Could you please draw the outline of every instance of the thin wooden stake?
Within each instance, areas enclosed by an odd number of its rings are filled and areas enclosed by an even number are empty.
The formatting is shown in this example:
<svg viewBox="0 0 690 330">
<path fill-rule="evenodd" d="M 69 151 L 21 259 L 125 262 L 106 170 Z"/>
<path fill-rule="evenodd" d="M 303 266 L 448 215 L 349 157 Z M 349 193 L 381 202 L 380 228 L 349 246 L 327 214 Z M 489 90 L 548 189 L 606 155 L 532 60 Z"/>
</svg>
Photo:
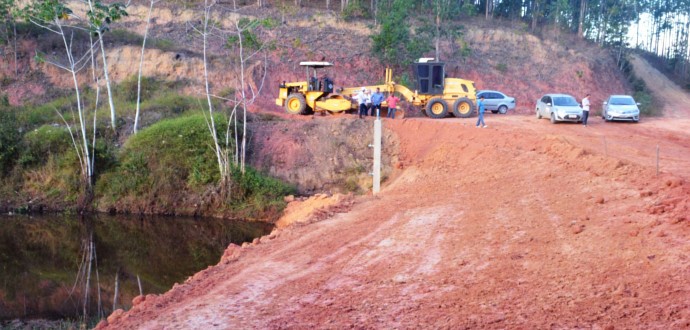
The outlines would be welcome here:
<svg viewBox="0 0 690 330">
<path fill-rule="evenodd" d="M 608 157 L 608 153 L 607 142 L 605 135 L 603 138 L 604 142 L 605 152 L 605 156 Z"/>
<path fill-rule="evenodd" d="M 659 146 L 657 143 L 656 150 L 656 174 L 658 177 L 659 173 Z"/>
<path fill-rule="evenodd" d="M 144 296 L 143 295 L 143 292 L 141 283 L 140 278 L 140 277 L 137 273 L 137 280 L 140 293 L 140 295 Z"/>
</svg>

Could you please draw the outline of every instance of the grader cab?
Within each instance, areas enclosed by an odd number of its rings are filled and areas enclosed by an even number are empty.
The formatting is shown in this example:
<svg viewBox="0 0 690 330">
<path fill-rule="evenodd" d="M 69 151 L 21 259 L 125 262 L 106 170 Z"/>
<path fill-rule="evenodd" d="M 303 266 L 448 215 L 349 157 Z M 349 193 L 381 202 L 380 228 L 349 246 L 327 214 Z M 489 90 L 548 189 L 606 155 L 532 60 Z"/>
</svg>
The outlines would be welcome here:
<svg viewBox="0 0 690 330">
<path fill-rule="evenodd" d="M 285 107 L 286 112 L 293 114 L 308 114 L 315 111 L 341 112 L 351 109 L 351 102 L 334 91 L 334 81 L 326 76 L 319 77 L 317 71 L 320 69 L 332 66 L 334 64 L 327 62 L 300 62 L 301 66 L 305 67 L 306 71 L 306 81 L 288 83 L 284 82 L 280 85 L 280 89 L 276 104 Z"/>
<path fill-rule="evenodd" d="M 413 64 L 415 79 L 415 89 L 418 94 L 418 103 L 424 110 L 426 115 L 433 118 L 445 118 L 450 112 L 456 117 L 464 118 L 472 116 L 476 99 L 476 88 L 473 81 L 457 78 L 448 78 L 445 69 L 445 63 L 436 61 L 432 58 L 421 58 Z M 452 105 L 449 109 L 449 104 Z"/>
</svg>

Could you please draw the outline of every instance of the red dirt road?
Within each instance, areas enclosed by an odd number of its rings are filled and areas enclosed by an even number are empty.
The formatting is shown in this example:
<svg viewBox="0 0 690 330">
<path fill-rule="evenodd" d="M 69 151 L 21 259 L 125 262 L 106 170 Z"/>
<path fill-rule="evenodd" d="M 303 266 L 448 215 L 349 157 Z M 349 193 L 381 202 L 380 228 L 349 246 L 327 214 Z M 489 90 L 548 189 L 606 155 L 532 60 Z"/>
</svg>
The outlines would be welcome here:
<svg viewBox="0 0 690 330">
<path fill-rule="evenodd" d="M 606 123 L 595 117 L 587 128 L 574 124 L 551 125 L 548 121 L 520 115 L 487 115 L 488 129 L 474 128 L 474 119 L 434 120 L 423 118 L 384 121 L 384 126 L 394 131 L 401 142 L 401 162 L 379 195 L 345 200 L 341 209 L 350 209 L 318 222 L 281 229 L 249 246 L 228 248 L 222 261 L 160 296 L 151 295 L 123 315 L 111 315 L 109 329 L 123 329 L 424 328 L 506 328 L 677 329 L 690 327 L 690 134 L 690 104 L 670 104 L 683 110 L 661 119 L 643 119 L 640 124 Z M 659 152 L 659 175 L 656 166 L 657 145 Z"/>
</svg>

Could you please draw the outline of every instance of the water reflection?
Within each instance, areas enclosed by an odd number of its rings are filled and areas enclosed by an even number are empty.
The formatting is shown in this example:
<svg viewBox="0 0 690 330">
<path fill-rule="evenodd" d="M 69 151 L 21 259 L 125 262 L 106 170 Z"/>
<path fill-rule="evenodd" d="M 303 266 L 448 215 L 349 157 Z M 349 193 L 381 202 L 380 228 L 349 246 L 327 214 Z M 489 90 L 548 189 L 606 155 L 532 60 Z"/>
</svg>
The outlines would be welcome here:
<svg viewBox="0 0 690 330">
<path fill-rule="evenodd" d="M 0 320 L 42 318 L 52 319 L 77 318 L 86 314 L 90 317 L 110 314 L 115 302 L 118 308 L 129 308 L 133 297 L 139 294 L 139 281 L 144 294 L 164 292 L 194 273 L 216 263 L 229 243 L 240 244 L 268 233 L 272 228 L 271 224 L 236 222 L 216 219 L 146 218 L 119 216 L 103 216 L 82 220 L 77 217 L 55 216 L 30 217 L 0 216 Z"/>
</svg>

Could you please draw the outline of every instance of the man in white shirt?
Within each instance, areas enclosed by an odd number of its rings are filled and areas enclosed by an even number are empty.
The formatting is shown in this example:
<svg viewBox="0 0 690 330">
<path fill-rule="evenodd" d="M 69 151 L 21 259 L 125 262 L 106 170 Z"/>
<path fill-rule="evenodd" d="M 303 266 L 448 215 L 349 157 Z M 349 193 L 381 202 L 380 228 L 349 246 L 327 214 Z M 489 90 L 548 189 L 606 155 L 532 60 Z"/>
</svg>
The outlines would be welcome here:
<svg viewBox="0 0 690 330">
<path fill-rule="evenodd" d="M 359 106 L 359 118 L 361 119 L 363 115 L 367 117 L 367 109 L 366 102 L 367 98 L 366 93 L 367 91 L 365 87 L 362 87 L 360 91 L 356 96 Z"/>
<path fill-rule="evenodd" d="M 591 94 L 587 93 L 585 98 L 582 99 L 582 101 L 583 115 L 582 120 L 584 127 L 587 127 L 587 123 L 589 115 L 590 107 L 590 102 L 589 98 Z"/>
</svg>

